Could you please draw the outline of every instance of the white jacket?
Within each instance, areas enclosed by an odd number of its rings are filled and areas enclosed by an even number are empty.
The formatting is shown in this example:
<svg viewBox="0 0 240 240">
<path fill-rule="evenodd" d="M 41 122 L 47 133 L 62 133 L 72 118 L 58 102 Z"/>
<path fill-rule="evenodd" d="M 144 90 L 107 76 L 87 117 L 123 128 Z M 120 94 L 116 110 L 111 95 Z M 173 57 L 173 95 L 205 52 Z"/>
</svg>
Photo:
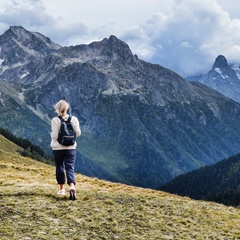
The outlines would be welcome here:
<svg viewBox="0 0 240 240">
<path fill-rule="evenodd" d="M 57 140 L 59 131 L 60 129 L 61 121 L 58 117 L 54 117 L 51 121 L 51 144 L 50 144 L 52 149 L 55 150 L 61 150 L 72 149 L 76 149 L 77 144 L 75 141 L 75 144 L 71 146 L 64 146 L 60 144 Z M 72 121 L 71 119 L 74 128 L 75 134 L 76 132 L 76 137 L 79 137 L 81 134 L 80 126 L 77 117 L 73 116 L 72 117 Z M 65 120 L 67 120 L 69 116 L 70 115 L 67 115 L 62 118 Z"/>
</svg>

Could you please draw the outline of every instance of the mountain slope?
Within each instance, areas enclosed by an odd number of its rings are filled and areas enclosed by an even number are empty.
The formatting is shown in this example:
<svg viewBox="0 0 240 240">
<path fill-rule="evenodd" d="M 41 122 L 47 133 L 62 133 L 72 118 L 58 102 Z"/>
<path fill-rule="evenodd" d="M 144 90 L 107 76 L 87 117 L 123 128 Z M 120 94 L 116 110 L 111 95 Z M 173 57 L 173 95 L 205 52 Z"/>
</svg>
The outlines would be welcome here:
<svg viewBox="0 0 240 240">
<path fill-rule="evenodd" d="M 230 157 L 210 166 L 207 166 L 185 174 L 179 176 L 173 179 L 165 185 L 160 188 L 161 190 L 176 194 L 183 196 L 188 196 L 195 199 L 199 199 L 212 200 L 230 205 L 236 206 L 240 205 L 239 190 L 240 182 L 240 178 L 239 174 L 240 170 L 240 154 Z M 231 194 L 233 196 L 227 196 Z"/>
<path fill-rule="evenodd" d="M 4 137 L 0 134 L 0 145 L 1 151 L 9 152 L 11 153 L 15 153 L 23 150 L 22 148 L 15 144 L 10 141 Z"/>
<path fill-rule="evenodd" d="M 29 139 L 35 144 L 40 146 L 46 151 L 44 152 L 50 153 L 49 145 L 50 139 L 49 127 L 49 123 L 44 120 L 42 116 L 36 115 L 32 110 L 24 101 L 19 93 L 19 89 L 11 84 L 0 80 L 0 112 L 1 110 L 0 119 L 0 127 L 8 130 L 17 136 L 24 138 Z"/>
<path fill-rule="evenodd" d="M 0 150 L 0 200 L 1 210 L 0 215 L 1 221 L 0 236 L 2 240 L 11 239 L 124 239 L 220 239 L 237 239 L 240 234 L 239 226 L 240 222 L 239 209 L 228 207 L 218 204 L 192 200 L 188 198 L 183 198 L 162 192 L 103 181 L 77 174 L 77 200 L 73 202 L 68 200 L 68 196 L 62 197 L 56 195 L 58 187 L 55 181 L 55 172 L 54 167 L 20 156 L 14 153 L 7 152 Z"/>
<path fill-rule="evenodd" d="M 76 171 L 86 175 L 142 187 L 157 188 L 179 174 L 210 164 L 237 153 L 240 147 L 240 127 L 239 123 L 240 111 L 240 105 L 217 92 L 199 83 L 189 83 L 175 73 L 159 65 L 145 62 L 132 53 L 128 45 L 114 36 L 90 44 L 65 47 L 61 47 L 42 35 L 30 32 L 20 27 L 12 27 L 0 37 L 0 46 L 4 50 L 0 53 L 1 63 L 0 83 L 5 87 L 0 89 L 1 98 L 0 111 L 4 113 L 0 115 L 0 124 L 21 137 L 26 137 L 46 150 L 50 152 L 50 120 L 55 114 L 52 106 L 62 97 L 71 103 L 71 112 L 79 118 L 82 130 L 82 135 L 78 140 Z M 44 45 L 41 49 L 37 49 L 38 45 Z"/>
</svg>

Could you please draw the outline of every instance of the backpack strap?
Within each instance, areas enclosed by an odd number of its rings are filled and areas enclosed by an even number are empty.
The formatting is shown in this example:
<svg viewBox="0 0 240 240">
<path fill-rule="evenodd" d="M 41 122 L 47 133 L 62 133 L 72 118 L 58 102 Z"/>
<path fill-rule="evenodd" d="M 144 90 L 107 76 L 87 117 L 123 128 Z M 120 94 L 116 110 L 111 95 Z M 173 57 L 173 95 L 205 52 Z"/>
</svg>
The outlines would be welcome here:
<svg viewBox="0 0 240 240">
<path fill-rule="evenodd" d="M 72 118 L 72 116 L 70 114 L 67 120 L 67 122 L 71 122 Z"/>
<path fill-rule="evenodd" d="M 71 122 L 72 118 L 72 116 L 70 114 L 68 118 L 66 121 L 67 122 Z M 58 116 L 58 117 L 61 121 L 61 122 L 65 121 L 62 116 Z"/>
<path fill-rule="evenodd" d="M 62 116 L 58 116 L 58 117 L 62 123 L 64 120 Z"/>
</svg>

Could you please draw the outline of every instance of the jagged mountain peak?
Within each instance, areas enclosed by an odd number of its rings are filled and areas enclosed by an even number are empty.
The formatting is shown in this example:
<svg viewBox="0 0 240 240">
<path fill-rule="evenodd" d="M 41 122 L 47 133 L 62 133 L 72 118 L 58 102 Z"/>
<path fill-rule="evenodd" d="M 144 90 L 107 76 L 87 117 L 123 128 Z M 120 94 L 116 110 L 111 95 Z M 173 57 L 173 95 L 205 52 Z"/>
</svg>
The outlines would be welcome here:
<svg viewBox="0 0 240 240">
<path fill-rule="evenodd" d="M 10 28 L 5 32 L 10 32 L 10 33 L 20 36 L 24 36 L 22 35 L 26 36 L 26 34 L 30 34 L 30 32 L 25 29 L 21 26 L 10 26 Z"/>
<path fill-rule="evenodd" d="M 218 68 L 223 69 L 229 68 L 227 60 L 225 57 L 226 56 L 220 55 L 216 58 L 216 59 L 213 65 L 212 69 Z"/>
<path fill-rule="evenodd" d="M 11 26 L 2 36 L 2 38 L 7 38 L 11 41 L 18 41 L 20 43 L 26 43 L 26 41 L 35 40 L 36 42 L 36 39 L 34 39 L 34 36 L 32 32 L 28 31 L 21 26 Z"/>
<path fill-rule="evenodd" d="M 137 57 L 133 55 L 133 54 L 130 48 L 127 43 L 126 43 L 115 36 L 111 34 L 109 38 L 105 38 L 102 40 L 98 42 L 94 42 L 90 44 L 89 43 L 89 48 L 93 49 L 96 57 L 96 52 L 97 52 L 99 56 L 103 57 L 104 61 L 104 64 L 108 62 L 112 64 L 114 62 L 119 61 L 123 63 L 129 63 L 130 65 L 135 63 L 137 59 Z"/>
<path fill-rule="evenodd" d="M 58 44 L 56 44 L 49 39 L 51 38 L 46 37 L 42 34 L 37 32 L 32 32 L 27 30 L 21 26 L 11 26 L 5 33 L 3 36 L 6 34 L 6 35 L 10 35 L 11 37 L 16 39 L 19 41 L 23 42 L 23 43 L 30 40 L 42 42 L 43 43 L 48 47 L 54 50 L 56 50 L 60 48 L 61 46 Z"/>
<path fill-rule="evenodd" d="M 235 101 L 240 102 L 240 81 L 235 70 L 229 65 L 227 60 L 224 55 L 219 55 L 216 59 L 213 65 L 211 70 L 206 74 L 204 74 L 202 78 L 199 81 L 204 84 L 214 89 Z"/>
<path fill-rule="evenodd" d="M 131 50 L 127 43 L 124 42 L 116 37 L 117 36 L 111 35 L 107 41 L 105 41 L 106 45 L 104 53 L 105 54 L 112 57 L 120 57 L 126 60 L 127 58 L 131 58 L 132 60 L 133 55 Z"/>
<path fill-rule="evenodd" d="M 105 45 L 109 47 L 121 47 L 129 49 L 131 51 L 127 43 L 121 40 L 114 35 L 110 35 L 109 38 L 104 38 L 104 39 L 100 41 L 96 41 L 89 44 L 90 46 L 94 45 L 98 46 L 97 45 L 101 44 Z"/>
<path fill-rule="evenodd" d="M 125 64 L 128 66 L 135 66 L 138 62 L 138 57 L 132 53 L 128 44 L 113 35 L 112 34 L 109 38 L 105 38 L 99 41 L 95 41 L 89 44 L 82 44 L 73 46 L 65 47 L 60 48 L 58 52 L 59 56 L 66 59 L 67 66 L 69 63 L 78 62 L 82 63 L 86 62 L 90 62 L 94 65 L 100 67 L 108 68 L 109 65 L 116 64 L 120 65 Z"/>
<path fill-rule="evenodd" d="M 46 56 L 50 53 L 60 48 L 61 46 L 51 41 L 50 39 L 39 33 L 27 31 L 27 30 L 20 26 L 11 26 L 4 34 L 0 36 L 0 50 L 1 48 L 0 57 L 3 65 L 8 66 L 15 64 L 31 61 L 34 57 Z"/>
<path fill-rule="evenodd" d="M 131 51 L 127 43 L 121 40 L 115 36 L 114 35 L 110 35 L 110 37 L 109 37 L 107 42 L 108 44 L 109 45 L 113 47 L 119 46 L 123 48 L 127 48 L 131 53 Z"/>
<path fill-rule="evenodd" d="M 27 39 L 31 39 L 30 38 L 31 33 L 22 27 L 20 26 L 12 26 L 7 30 L 6 30 L 4 34 L 0 36 L 1 43 L 5 43 L 5 45 L 13 42 L 14 40 L 21 41 L 21 42 Z"/>
</svg>

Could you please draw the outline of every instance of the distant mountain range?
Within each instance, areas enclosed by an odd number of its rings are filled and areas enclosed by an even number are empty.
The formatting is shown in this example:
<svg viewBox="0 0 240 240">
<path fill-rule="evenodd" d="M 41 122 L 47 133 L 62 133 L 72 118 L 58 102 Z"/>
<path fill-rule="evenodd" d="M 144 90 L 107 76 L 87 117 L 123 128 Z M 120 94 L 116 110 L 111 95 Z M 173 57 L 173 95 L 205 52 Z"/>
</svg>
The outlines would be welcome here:
<svg viewBox="0 0 240 240">
<path fill-rule="evenodd" d="M 218 161 L 239 152 L 240 146 L 240 104 L 226 97 L 222 94 L 198 82 L 189 82 L 174 72 L 159 65 L 146 62 L 133 55 L 128 45 L 114 36 L 89 44 L 64 47 L 54 43 L 48 38 L 39 33 L 31 32 L 19 26 L 12 26 L 0 38 L 0 127 L 5 128 L 18 136 L 27 138 L 35 144 L 40 145 L 46 151 L 50 152 L 50 119 L 55 116 L 53 104 L 63 98 L 71 103 L 71 112 L 79 118 L 82 130 L 82 135 L 78 141 L 76 171 L 87 175 L 143 187 L 157 188 L 178 175 Z"/>
</svg>

